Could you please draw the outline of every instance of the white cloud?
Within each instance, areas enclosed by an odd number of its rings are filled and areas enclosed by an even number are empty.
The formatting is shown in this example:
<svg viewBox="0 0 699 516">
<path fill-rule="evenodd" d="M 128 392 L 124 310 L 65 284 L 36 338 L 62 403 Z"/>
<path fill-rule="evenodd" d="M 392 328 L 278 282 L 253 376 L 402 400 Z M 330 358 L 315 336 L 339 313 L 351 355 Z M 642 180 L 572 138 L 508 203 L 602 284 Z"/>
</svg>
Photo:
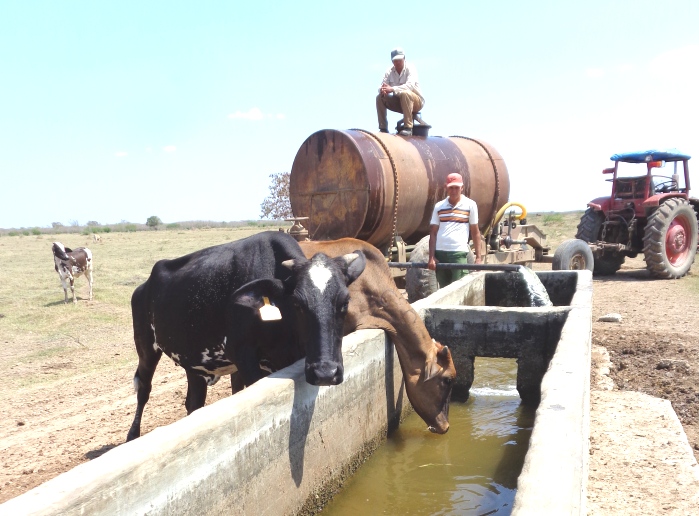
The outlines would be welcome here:
<svg viewBox="0 0 699 516">
<path fill-rule="evenodd" d="M 174 145 L 170 145 L 163 147 L 163 151 L 166 152 L 170 153 L 171 152 L 175 152 L 176 150 L 176 146 Z"/>
<path fill-rule="evenodd" d="M 248 120 L 255 121 L 266 119 L 274 119 L 281 120 L 285 118 L 285 115 L 281 113 L 273 114 L 266 114 L 262 112 L 259 108 L 254 107 L 246 112 L 237 111 L 228 115 L 228 118 L 233 119 L 244 119 Z"/>
<path fill-rule="evenodd" d="M 685 77 L 687 70 L 691 71 L 694 76 L 699 70 L 699 45 L 690 45 L 683 47 L 677 48 L 656 56 L 650 63 L 650 70 L 661 70 L 670 75 L 675 74 L 676 80 L 680 80 L 680 77 Z"/>
<path fill-rule="evenodd" d="M 255 107 L 244 113 L 240 111 L 236 111 L 236 112 L 228 115 L 228 118 L 235 119 L 260 120 L 264 118 L 264 116 L 260 109 Z"/>
<path fill-rule="evenodd" d="M 604 77 L 605 73 L 604 69 L 598 68 L 589 68 L 585 70 L 585 74 L 587 77 L 595 79 Z"/>
<path fill-rule="evenodd" d="M 120 158 L 128 156 L 128 153 L 124 151 L 118 151 L 116 152 L 115 152 L 114 156 Z"/>
</svg>

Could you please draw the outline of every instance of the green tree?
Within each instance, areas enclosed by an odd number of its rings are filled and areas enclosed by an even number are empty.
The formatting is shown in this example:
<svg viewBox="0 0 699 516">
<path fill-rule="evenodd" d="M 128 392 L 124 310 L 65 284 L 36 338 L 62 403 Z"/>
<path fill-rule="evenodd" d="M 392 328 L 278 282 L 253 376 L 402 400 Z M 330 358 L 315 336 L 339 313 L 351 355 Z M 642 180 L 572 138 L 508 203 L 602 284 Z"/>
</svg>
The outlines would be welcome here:
<svg viewBox="0 0 699 516">
<path fill-rule="evenodd" d="M 290 172 L 280 172 L 275 174 L 270 174 L 271 183 L 269 186 L 269 195 L 265 198 L 261 204 L 261 218 L 266 219 L 280 220 L 293 217 L 293 214 L 290 203 L 289 194 Z"/>
<path fill-rule="evenodd" d="M 151 216 L 147 219 L 146 224 L 147 226 L 153 228 L 158 228 L 156 227 L 162 224 L 162 223 L 161 219 L 159 217 L 155 216 Z"/>
</svg>

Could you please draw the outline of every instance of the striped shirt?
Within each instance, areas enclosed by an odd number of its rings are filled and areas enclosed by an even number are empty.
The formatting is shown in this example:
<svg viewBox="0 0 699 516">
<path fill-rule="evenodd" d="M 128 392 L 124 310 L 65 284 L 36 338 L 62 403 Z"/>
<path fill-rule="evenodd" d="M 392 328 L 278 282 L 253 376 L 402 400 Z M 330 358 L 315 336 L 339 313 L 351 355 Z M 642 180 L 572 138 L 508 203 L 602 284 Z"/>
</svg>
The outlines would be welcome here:
<svg viewBox="0 0 699 516">
<path fill-rule="evenodd" d="M 478 211 L 476 203 L 468 197 L 461 195 L 461 200 L 454 206 L 451 205 L 448 198 L 436 203 L 434 207 L 430 224 L 439 226 L 436 242 L 436 250 L 445 251 L 459 251 L 466 252 L 470 251 L 469 241 L 471 224 L 478 224 Z"/>
</svg>

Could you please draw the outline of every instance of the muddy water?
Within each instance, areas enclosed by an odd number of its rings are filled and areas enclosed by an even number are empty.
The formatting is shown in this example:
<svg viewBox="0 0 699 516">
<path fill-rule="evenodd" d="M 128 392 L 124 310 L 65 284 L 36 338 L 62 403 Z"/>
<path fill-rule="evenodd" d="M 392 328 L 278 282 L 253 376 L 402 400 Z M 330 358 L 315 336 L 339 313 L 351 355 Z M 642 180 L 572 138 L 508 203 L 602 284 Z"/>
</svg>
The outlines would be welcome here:
<svg viewBox="0 0 699 516">
<path fill-rule="evenodd" d="M 452 402 L 450 409 L 450 431 L 441 437 L 427 432 L 423 421 L 415 414 L 411 415 L 367 461 L 322 512 L 324 516 L 368 514 L 405 515 L 505 515 L 511 513 L 516 487 L 516 480 L 523 463 L 534 419 L 534 409 L 522 407 L 516 390 L 516 365 L 514 360 L 477 358 L 474 384 L 469 401 L 465 403 Z"/>
</svg>

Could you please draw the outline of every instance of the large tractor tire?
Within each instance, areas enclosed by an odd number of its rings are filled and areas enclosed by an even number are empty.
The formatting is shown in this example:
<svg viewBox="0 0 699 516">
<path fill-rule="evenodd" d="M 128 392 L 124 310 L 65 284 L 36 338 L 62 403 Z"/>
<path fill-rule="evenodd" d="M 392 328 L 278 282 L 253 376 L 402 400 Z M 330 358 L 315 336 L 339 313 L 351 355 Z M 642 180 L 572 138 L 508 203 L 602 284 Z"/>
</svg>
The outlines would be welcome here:
<svg viewBox="0 0 699 516">
<path fill-rule="evenodd" d="M 428 269 L 409 268 L 406 273 L 406 291 L 410 303 L 420 300 L 430 295 L 439 289 L 436 277 L 435 272 Z M 429 235 L 420 240 L 415 246 L 411 253 L 409 261 L 414 263 L 417 262 L 428 262 L 429 258 Z"/>
<path fill-rule="evenodd" d="M 644 244 L 643 250 L 647 268 L 652 276 L 657 278 L 670 279 L 679 278 L 687 274 L 694 261 L 697 248 L 698 229 L 697 217 L 693 208 L 686 200 L 679 198 L 670 198 L 658 207 L 648 218 L 643 240 Z"/>
<path fill-rule="evenodd" d="M 603 213 L 588 208 L 581 218 L 576 235 L 576 238 L 589 243 L 593 243 L 601 240 L 601 232 L 605 218 Z M 594 258 L 594 262 L 593 275 L 614 275 L 621 267 L 625 260 L 625 255 L 618 252 L 607 251 L 602 253 L 598 253 Z"/>
<path fill-rule="evenodd" d="M 563 242 L 558 246 L 554 254 L 552 265 L 552 270 L 586 270 L 593 271 L 594 267 L 594 259 L 593 254 L 587 242 L 580 239 L 571 239 Z"/>
</svg>

